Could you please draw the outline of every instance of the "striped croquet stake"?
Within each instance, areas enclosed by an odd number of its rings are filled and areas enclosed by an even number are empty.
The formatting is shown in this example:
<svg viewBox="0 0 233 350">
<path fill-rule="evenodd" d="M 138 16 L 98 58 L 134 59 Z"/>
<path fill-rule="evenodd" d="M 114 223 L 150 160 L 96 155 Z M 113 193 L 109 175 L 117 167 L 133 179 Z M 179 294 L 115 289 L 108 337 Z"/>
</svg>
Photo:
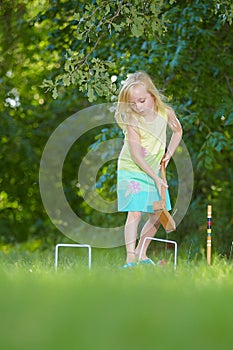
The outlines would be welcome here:
<svg viewBox="0 0 233 350">
<path fill-rule="evenodd" d="M 207 264 L 210 265 L 211 265 L 211 235 L 212 217 L 212 206 L 210 205 L 208 205 L 207 210 Z"/>
</svg>

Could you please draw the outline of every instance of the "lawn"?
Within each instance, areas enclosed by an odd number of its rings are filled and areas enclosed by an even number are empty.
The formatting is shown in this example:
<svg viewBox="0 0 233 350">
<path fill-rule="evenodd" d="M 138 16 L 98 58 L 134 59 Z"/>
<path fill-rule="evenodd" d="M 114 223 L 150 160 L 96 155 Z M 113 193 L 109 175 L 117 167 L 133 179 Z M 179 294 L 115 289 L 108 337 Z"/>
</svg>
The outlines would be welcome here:
<svg viewBox="0 0 233 350">
<path fill-rule="evenodd" d="M 92 268 L 89 272 L 87 265 L 87 254 L 83 251 L 68 250 L 61 252 L 57 273 L 54 269 L 54 250 L 28 252 L 19 247 L 11 251 L 0 251 L 0 274 L 1 350 L 74 349 L 127 349 L 131 350 L 144 349 L 199 349 L 224 350 L 233 346 L 233 266 L 231 261 L 215 256 L 211 266 L 207 266 L 205 259 L 191 260 L 179 257 L 177 269 L 174 270 L 172 252 L 167 252 L 168 264 L 161 266 L 138 266 L 130 270 L 118 269 L 124 262 L 124 247 L 93 251 Z M 152 258 L 156 259 L 152 252 Z"/>
</svg>

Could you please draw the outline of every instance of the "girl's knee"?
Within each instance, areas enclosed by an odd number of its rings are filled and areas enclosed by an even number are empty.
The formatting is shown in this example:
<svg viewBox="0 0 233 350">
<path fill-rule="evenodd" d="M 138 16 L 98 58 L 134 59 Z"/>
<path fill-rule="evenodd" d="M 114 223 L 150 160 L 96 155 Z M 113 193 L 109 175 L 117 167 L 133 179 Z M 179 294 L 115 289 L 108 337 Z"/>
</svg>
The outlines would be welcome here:
<svg viewBox="0 0 233 350">
<path fill-rule="evenodd" d="M 129 212 L 128 215 L 128 220 L 133 221 L 139 221 L 141 218 L 141 212 Z"/>
<path fill-rule="evenodd" d="M 156 226 L 158 226 L 160 224 L 158 216 L 155 214 L 149 214 L 149 219 L 151 223 L 152 224 Z"/>
</svg>

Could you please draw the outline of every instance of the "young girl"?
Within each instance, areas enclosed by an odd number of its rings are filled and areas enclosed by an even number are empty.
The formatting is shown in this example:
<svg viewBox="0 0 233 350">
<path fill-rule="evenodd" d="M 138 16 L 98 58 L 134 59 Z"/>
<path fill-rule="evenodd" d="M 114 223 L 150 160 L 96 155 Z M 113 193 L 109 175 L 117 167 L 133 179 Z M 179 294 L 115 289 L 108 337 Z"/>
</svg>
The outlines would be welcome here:
<svg viewBox="0 0 233 350">
<path fill-rule="evenodd" d="M 161 200 L 161 186 L 169 187 L 160 177 L 160 166 L 162 158 L 165 163 L 166 168 L 182 137 L 182 128 L 173 110 L 164 102 L 164 98 L 155 87 L 150 77 L 144 71 L 138 71 L 128 77 L 123 85 L 119 94 L 116 115 L 117 122 L 124 132 L 125 137 L 124 144 L 118 159 L 117 185 L 118 199 L 118 211 L 128 212 L 125 227 L 125 240 L 127 256 L 126 261 L 125 268 L 136 265 L 142 246 L 145 237 L 153 237 L 158 229 L 160 223 L 158 218 L 153 210 L 153 202 Z M 136 243 L 138 227 L 141 218 L 142 212 L 148 213 L 148 220 L 142 229 L 137 247 Z M 147 240 L 141 255 L 140 263 L 145 264 L 155 264 L 152 260 L 147 257 L 146 252 L 150 242 Z M 166 129 L 167 123 L 173 132 L 165 155 L 166 141 Z M 166 200 L 167 210 L 171 209 L 168 190 L 166 190 Z"/>
</svg>

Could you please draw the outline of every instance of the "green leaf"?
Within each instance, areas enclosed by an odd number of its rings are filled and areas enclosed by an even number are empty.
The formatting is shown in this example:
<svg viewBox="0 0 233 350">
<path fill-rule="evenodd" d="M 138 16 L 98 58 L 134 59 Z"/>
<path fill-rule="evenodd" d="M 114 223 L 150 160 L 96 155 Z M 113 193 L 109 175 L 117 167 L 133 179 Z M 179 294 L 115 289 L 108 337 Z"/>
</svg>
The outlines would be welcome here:
<svg viewBox="0 0 233 350">
<path fill-rule="evenodd" d="M 74 19 L 78 21 L 80 21 L 81 15 L 80 17 L 80 13 L 74 13 Z"/>
<path fill-rule="evenodd" d="M 89 83 L 88 86 L 88 95 L 87 93 L 88 97 L 88 100 L 91 102 L 93 102 L 94 98 L 94 91 L 91 85 Z"/>
<path fill-rule="evenodd" d="M 52 92 L 52 96 L 54 100 L 55 99 L 59 96 L 58 95 L 57 87 L 55 87 Z"/>
<path fill-rule="evenodd" d="M 231 112 L 227 118 L 227 120 L 226 120 L 224 125 L 226 126 L 233 125 L 233 112 Z"/>
<path fill-rule="evenodd" d="M 69 75 L 64 75 L 63 78 L 63 82 L 64 86 L 70 86 L 71 82 L 71 79 Z"/>
<path fill-rule="evenodd" d="M 120 26 L 119 24 L 112 23 L 113 26 L 116 32 L 121 32 L 124 26 L 121 22 Z"/>
<path fill-rule="evenodd" d="M 135 24 L 133 24 L 131 28 L 131 30 L 132 34 L 136 37 L 139 37 L 143 35 L 144 29 L 144 28 L 139 25 Z"/>
</svg>

